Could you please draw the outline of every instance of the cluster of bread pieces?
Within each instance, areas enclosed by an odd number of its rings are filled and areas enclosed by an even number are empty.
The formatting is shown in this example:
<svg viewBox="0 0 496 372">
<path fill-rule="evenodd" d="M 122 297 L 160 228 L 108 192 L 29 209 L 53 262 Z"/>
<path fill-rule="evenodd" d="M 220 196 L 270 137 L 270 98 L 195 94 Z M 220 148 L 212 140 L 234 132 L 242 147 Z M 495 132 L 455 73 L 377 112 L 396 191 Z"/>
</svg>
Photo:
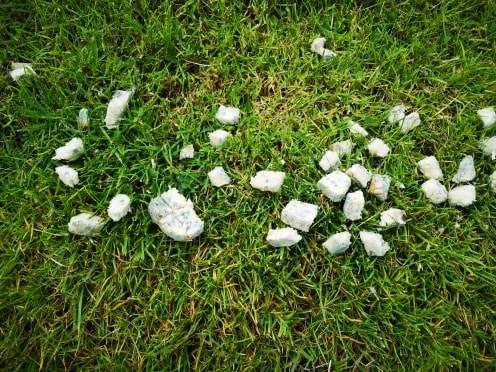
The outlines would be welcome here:
<svg viewBox="0 0 496 372">
<path fill-rule="evenodd" d="M 365 206 L 365 197 L 362 189 L 368 188 L 368 192 L 371 196 L 383 201 L 387 200 L 391 184 L 391 177 L 383 174 L 375 174 L 360 164 L 354 164 L 345 171 L 339 169 L 342 157 L 351 155 L 355 144 L 350 140 L 333 143 L 323 155 L 319 163 L 320 168 L 327 173 L 317 183 L 318 188 L 331 202 L 336 203 L 344 202 L 342 209 L 347 220 L 352 221 L 362 220 L 362 211 Z M 272 245 L 277 247 L 294 245 L 299 242 L 302 238 L 298 231 L 308 232 L 318 214 L 319 206 L 296 200 L 291 200 L 281 212 L 281 220 L 290 227 L 270 230 L 267 236 L 267 241 Z M 391 248 L 381 234 L 369 231 L 360 231 L 359 236 L 367 253 L 372 256 L 382 256 Z M 351 232 L 343 231 L 330 236 L 322 245 L 332 254 L 344 253 L 351 246 Z M 380 226 L 405 225 L 406 212 L 397 208 L 391 208 L 381 213 Z M 390 154 L 390 148 L 381 138 L 374 138 L 368 141 L 367 150 L 371 157 L 384 158 Z M 350 133 L 355 136 L 368 137 L 369 133 L 359 124 L 350 119 L 348 126 Z M 350 192 L 354 188 L 359 190 Z"/>
<path fill-rule="evenodd" d="M 319 165 L 326 174 L 317 183 L 318 189 L 333 203 L 344 201 L 343 212 L 349 222 L 360 220 L 365 203 L 363 189 L 368 188 L 368 193 L 382 201 L 387 199 L 392 179 L 387 175 L 373 173 L 360 164 L 354 164 L 344 171 L 339 170 L 342 156 L 351 155 L 354 145 L 351 140 L 335 142 L 322 156 Z M 150 201 L 148 210 L 152 220 L 170 237 L 178 241 L 190 241 L 203 233 L 204 223 L 197 215 L 192 202 L 179 193 L 177 189 L 172 188 Z M 476 178 L 473 155 L 468 155 L 461 162 L 451 181 L 459 185 L 448 191 L 442 183 L 443 173 L 435 156 L 428 156 L 417 163 L 426 180 L 421 187 L 427 198 L 434 204 L 440 204 L 448 200 L 452 205 L 465 207 L 471 205 L 476 199 L 476 188 L 469 183 Z M 318 214 L 319 206 L 297 200 L 291 200 L 281 212 L 281 220 L 290 227 L 269 230 L 266 239 L 274 247 L 290 246 L 299 242 L 302 238 L 298 231 L 308 232 Z M 104 122 L 108 130 L 117 128 L 135 90 L 117 90 L 108 104 Z M 99 233 L 104 224 L 104 218 L 85 213 L 71 217 L 68 228 L 71 233 L 87 236 L 93 236 Z M 251 178 L 250 186 L 264 192 L 277 192 L 281 189 L 286 174 L 280 171 L 262 170 Z M 387 121 L 392 124 L 396 122 L 403 133 L 409 132 L 421 124 L 420 115 L 416 112 L 406 113 L 406 107 L 401 104 L 389 110 Z M 359 235 L 367 254 L 374 256 L 382 256 L 391 248 L 380 234 L 368 231 L 360 231 Z M 85 152 L 82 138 L 76 137 L 55 150 L 53 160 L 69 162 L 79 159 Z M 109 202 L 108 215 L 114 221 L 118 221 L 130 212 L 131 198 L 124 194 L 118 194 Z M 351 234 L 346 230 L 330 236 L 322 245 L 332 254 L 344 253 L 351 244 Z M 381 212 L 380 226 L 405 225 L 406 212 L 396 207 Z M 221 124 L 234 125 L 241 119 L 240 109 L 220 105 L 215 117 Z M 78 171 L 65 164 L 54 168 L 63 184 L 72 188 L 79 183 Z M 379 138 L 372 138 L 366 146 L 371 157 L 385 158 L 390 152 L 389 146 Z M 217 166 L 208 173 L 208 177 L 213 186 L 220 187 L 230 184 L 232 180 L 224 168 Z M 23 77 L 36 75 L 30 63 L 13 63 L 10 75 L 16 81 Z M 220 147 L 231 137 L 231 133 L 221 128 L 208 134 L 210 145 Z M 336 57 L 336 53 L 324 48 L 325 38 L 318 38 L 311 43 L 311 50 L 329 60 Z M 492 106 L 477 111 L 486 129 L 496 124 L 496 114 Z M 496 136 L 482 141 L 483 153 L 496 159 Z M 368 137 L 369 133 L 359 124 L 350 120 L 347 124 L 352 135 Z M 191 159 L 196 155 L 193 144 L 188 144 L 180 151 L 179 160 Z M 84 127 L 89 125 L 88 110 L 84 108 L 79 111 L 78 124 Z M 496 191 L 496 170 L 490 177 L 491 187 Z M 354 184 L 358 190 L 349 192 Z"/>
</svg>

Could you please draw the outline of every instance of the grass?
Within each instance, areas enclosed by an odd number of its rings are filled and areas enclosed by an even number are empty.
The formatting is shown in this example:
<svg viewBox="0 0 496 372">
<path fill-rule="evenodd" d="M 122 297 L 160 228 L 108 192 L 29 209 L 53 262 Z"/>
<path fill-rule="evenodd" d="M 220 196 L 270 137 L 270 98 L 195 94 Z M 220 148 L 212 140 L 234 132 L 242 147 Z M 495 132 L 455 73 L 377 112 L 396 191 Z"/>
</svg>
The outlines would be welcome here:
<svg viewBox="0 0 496 372">
<path fill-rule="evenodd" d="M 233 5 L 223 1 L 150 2 L 146 1 L 91 2 L 67 0 L 59 4 L 38 0 L 28 3 L 8 2 L 0 5 L 1 54 L 0 99 L 0 291 L 0 367 L 12 370 L 112 369 L 187 370 L 195 369 L 292 370 L 390 369 L 411 370 L 493 370 L 496 365 L 496 271 L 495 252 L 496 202 L 487 180 L 495 165 L 479 149 L 480 138 L 495 135 L 495 128 L 484 130 L 475 112 L 482 107 L 495 106 L 496 6 L 491 2 L 464 1 L 342 2 L 304 2 L 297 6 L 267 1 Z M 347 223 L 338 204 L 329 203 L 317 190 L 318 160 L 334 141 L 348 139 L 347 116 L 390 145 L 393 153 L 382 161 L 371 159 L 365 149 L 366 142 L 356 138 L 354 154 L 344 159 L 342 170 L 356 162 L 406 185 L 404 190 L 393 187 L 386 203 L 367 197 L 363 221 Z M 430 205 L 419 188 L 423 181 L 415 163 L 427 155 L 436 155 L 448 181 L 455 174 L 459 161 L 468 153 L 475 156 L 477 202 L 469 208 Z M 171 185 L 193 200 L 197 213 L 205 222 L 205 232 L 191 243 L 177 243 L 167 238 L 151 221 L 146 210 L 149 200 Z M 272 248 L 264 240 L 269 228 L 282 227 L 280 211 L 291 198 L 319 204 L 319 214 L 310 232 L 293 248 Z M 67 224 L 70 217 L 85 210 L 105 217 L 110 199 L 120 191 L 131 195 L 133 212 L 117 224 L 108 220 L 100 236 L 91 239 L 68 234 Z M 379 212 L 393 206 L 407 210 L 408 225 L 381 231 L 393 249 L 383 258 L 368 258 L 358 238 L 358 230 L 378 231 Z M 82 182 L 72 190 L 64 186 L 55 175 L 54 149 L 76 136 L 82 137 L 86 148 L 83 158 L 73 163 Z M 137 88 L 119 130 L 107 131 L 103 124 L 106 106 L 115 90 Z M 422 125 L 406 135 L 385 121 L 388 109 L 400 102 L 421 113 Z M 250 188 L 249 178 L 262 168 L 288 172 L 281 192 L 271 195 Z M 321 244 L 329 235 L 347 229 L 353 233 L 353 247 L 343 255 L 329 256 Z M 234 128 L 217 124 L 213 116 L 221 103 L 241 108 L 242 121 Z M 13 83 L 7 73 L 11 61 L 32 62 L 38 77 Z M 328 37 L 327 45 L 339 56 L 328 64 L 309 51 L 309 43 L 318 36 Z M 234 183 L 216 190 L 205 176 L 216 165 L 225 166 Z M 208 133 L 221 127 L 235 134 L 221 150 L 208 145 Z M 179 150 L 192 142 L 198 152 L 191 161 L 178 162 Z M 80 107 L 89 108 L 90 128 L 78 128 L 76 118 Z"/>
</svg>

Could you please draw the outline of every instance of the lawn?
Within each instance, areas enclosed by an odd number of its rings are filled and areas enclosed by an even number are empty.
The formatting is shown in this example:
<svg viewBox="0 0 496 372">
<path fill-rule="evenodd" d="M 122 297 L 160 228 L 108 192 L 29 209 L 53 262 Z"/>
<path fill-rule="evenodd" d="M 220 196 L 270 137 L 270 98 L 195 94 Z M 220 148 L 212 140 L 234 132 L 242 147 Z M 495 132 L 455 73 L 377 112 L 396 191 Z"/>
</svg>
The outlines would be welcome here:
<svg viewBox="0 0 496 372">
<path fill-rule="evenodd" d="M 0 368 L 8 370 L 323 370 L 494 370 L 496 366 L 496 198 L 487 181 L 496 163 L 479 149 L 481 139 L 496 135 L 496 127 L 484 129 L 476 110 L 496 105 L 496 3 L 489 1 L 307 1 L 295 6 L 285 2 L 167 1 L 34 1 L 0 3 L 0 297 Z M 317 163 L 334 142 L 349 139 L 355 144 L 352 154 L 342 159 L 342 171 L 356 162 L 393 179 L 389 196 L 385 203 L 366 194 L 362 221 L 347 222 L 340 203 L 332 203 L 319 192 L 316 182 L 325 174 Z M 415 163 L 432 154 L 439 160 L 448 188 L 463 156 L 475 156 L 477 201 L 467 208 L 430 204 L 419 186 L 425 181 Z M 193 201 L 198 216 L 206 223 L 204 233 L 191 242 L 179 243 L 167 237 L 151 220 L 146 209 L 150 200 L 173 186 Z M 265 240 L 269 229 L 284 227 L 279 213 L 292 198 L 320 206 L 316 221 L 296 246 L 273 248 Z M 86 148 L 83 157 L 69 164 L 79 171 L 80 183 L 72 189 L 64 185 L 53 170 L 64 162 L 53 160 L 54 150 L 74 137 L 81 137 Z M 103 120 L 108 102 L 117 89 L 136 89 L 118 129 L 106 130 Z M 75 236 L 66 230 L 70 218 L 84 211 L 107 218 L 102 232 L 94 238 Z M 386 121 L 389 109 L 401 102 L 420 115 L 423 124 L 406 134 Z M 350 135 L 347 120 L 352 119 L 392 148 L 385 159 L 373 159 L 366 150 L 368 140 Z M 279 193 L 264 193 L 250 187 L 250 178 L 263 169 L 287 172 Z M 368 257 L 358 236 L 361 230 L 380 232 L 392 248 L 384 257 Z M 117 223 L 106 217 L 108 204 L 118 192 L 131 196 L 132 212 Z M 321 245 L 330 235 L 347 230 L 352 233 L 352 247 L 344 253 L 332 256 Z M 407 211 L 406 226 L 379 228 L 380 212 L 393 206 Z M 237 107 L 243 112 L 238 125 L 221 125 L 214 117 L 220 104 Z M 8 74 L 11 62 L 30 62 L 38 75 L 14 82 Z M 311 40 L 323 36 L 337 57 L 329 61 L 310 51 Z M 229 186 L 213 188 L 206 173 L 222 165 L 233 181 Z M 208 133 L 217 129 L 229 130 L 233 136 L 220 148 L 209 145 Z M 190 142 L 197 149 L 194 159 L 179 162 L 179 151 Z M 90 125 L 78 127 L 77 116 L 82 107 L 89 109 Z"/>
</svg>

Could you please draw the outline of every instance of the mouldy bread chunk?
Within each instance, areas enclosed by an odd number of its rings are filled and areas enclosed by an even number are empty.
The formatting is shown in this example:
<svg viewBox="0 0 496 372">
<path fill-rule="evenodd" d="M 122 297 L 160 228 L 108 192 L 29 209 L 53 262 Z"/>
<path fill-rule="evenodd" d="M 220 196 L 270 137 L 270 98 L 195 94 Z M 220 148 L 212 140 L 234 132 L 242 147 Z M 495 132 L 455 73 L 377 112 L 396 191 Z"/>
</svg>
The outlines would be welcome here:
<svg viewBox="0 0 496 372">
<path fill-rule="evenodd" d="M 215 116 L 215 117 L 220 123 L 225 124 L 235 124 L 239 121 L 241 114 L 239 109 L 232 107 L 228 107 L 221 105 L 220 106 Z"/>
<path fill-rule="evenodd" d="M 428 199 L 434 204 L 440 204 L 446 201 L 448 197 L 448 193 L 444 185 L 442 185 L 439 181 L 434 179 L 430 179 L 422 184 L 421 188 Z"/>
<path fill-rule="evenodd" d="M 55 152 L 55 156 L 51 158 L 54 160 L 63 160 L 72 161 L 77 159 L 81 157 L 84 151 L 84 147 L 81 138 L 76 137 L 72 139 L 63 146 L 56 149 Z"/>
<path fill-rule="evenodd" d="M 220 129 L 213 132 L 209 133 L 209 140 L 211 145 L 214 146 L 221 146 L 226 142 L 227 138 L 231 136 L 229 132 L 228 132 L 224 130 Z"/>
<path fill-rule="evenodd" d="M 19 80 L 22 77 L 31 75 L 36 75 L 36 74 L 32 67 L 32 64 L 26 63 L 19 63 L 13 62 L 11 65 L 12 70 L 9 73 L 12 79 L 15 81 Z"/>
<path fill-rule="evenodd" d="M 121 119 L 124 112 L 128 105 L 132 95 L 134 92 L 134 88 L 130 90 L 117 90 L 114 94 L 108 105 L 106 115 L 104 121 L 108 129 L 114 129 L 118 128 L 118 123 Z"/>
<path fill-rule="evenodd" d="M 402 120 L 399 121 L 400 128 L 403 133 L 405 133 L 415 128 L 421 124 L 420 116 L 417 112 L 413 112 L 408 115 Z"/>
<path fill-rule="evenodd" d="M 342 172 L 338 170 L 336 170 L 320 179 L 317 184 L 318 187 L 324 195 L 334 202 L 338 202 L 342 200 L 348 191 L 351 185 L 351 180 L 349 176 Z"/>
<path fill-rule="evenodd" d="M 202 220 L 197 216 L 193 208 L 193 203 L 178 192 L 176 188 L 172 188 L 158 197 L 151 200 L 148 207 L 148 211 L 153 222 L 159 225 L 160 229 L 167 235 L 177 241 L 189 241 L 197 237 L 203 232 L 204 224 Z"/>
<path fill-rule="evenodd" d="M 389 113 L 387 121 L 392 124 L 400 121 L 404 119 L 405 117 L 405 111 L 406 109 L 403 103 L 392 108 L 389 112 Z"/>
<path fill-rule="evenodd" d="M 319 162 L 319 166 L 325 171 L 333 170 L 337 168 L 338 168 L 341 163 L 338 154 L 334 151 L 326 151 L 325 153 Z"/>
<path fill-rule="evenodd" d="M 382 201 L 386 200 L 388 196 L 388 193 L 391 182 L 391 178 L 387 175 L 373 175 L 372 179 L 370 184 L 369 193 L 377 198 Z"/>
<path fill-rule="evenodd" d="M 317 38 L 311 42 L 311 51 L 320 55 L 324 55 L 324 45 L 326 41 L 326 38 L 323 37 Z"/>
<path fill-rule="evenodd" d="M 230 177 L 228 175 L 222 167 L 218 166 L 208 173 L 208 176 L 211 182 L 214 186 L 219 187 L 229 184 L 231 181 Z"/>
<path fill-rule="evenodd" d="M 484 108 L 477 111 L 477 113 L 481 119 L 483 123 L 484 128 L 489 128 L 493 126 L 496 122 L 496 113 L 493 108 L 494 107 L 487 107 L 489 108 Z"/>
<path fill-rule="evenodd" d="M 469 155 L 464 158 L 460 163 L 458 170 L 454 177 L 453 176 L 452 182 L 457 183 L 461 183 L 468 182 L 472 180 L 476 177 L 476 173 L 474 165 L 474 161 L 473 157 Z"/>
<path fill-rule="evenodd" d="M 496 155 L 496 136 L 495 136 L 493 137 L 492 137 L 483 141 L 482 146 L 483 144 L 483 150 L 486 155 L 489 155 L 493 157 L 493 161 Z"/>
<path fill-rule="evenodd" d="M 311 46 L 311 51 L 316 53 L 324 57 L 324 60 L 328 61 L 335 57 L 336 55 L 334 52 L 329 49 L 324 48 L 324 43 L 325 45 L 326 39 L 322 37 L 316 39 L 312 41 Z"/>
<path fill-rule="evenodd" d="M 369 171 L 364 167 L 358 164 L 355 164 L 347 170 L 346 173 L 349 176 L 359 184 L 361 188 L 366 188 L 369 181 L 370 181 L 371 177 L 371 172 Z"/>
<path fill-rule="evenodd" d="M 302 238 L 295 229 L 288 227 L 289 228 L 274 229 L 270 229 L 266 238 L 267 242 L 274 247 L 286 247 L 291 246 L 299 242 Z"/>
<path fill-rule="evenodd" d="M 496 192 L 496 171 L 495 171 L 490 175 L 489 179 L 492 190 Z"/>
<path fill-rule="evenodd" d="M 425 177 L 425 178 L 429 179 L 433 179 L 442 180 L 443 178 L 443 174 L 441 169 L 437 160 L 434 156 L 429 156 L 419 161 L 417 164 Z"/>
<path fill-rule="evenodd" d="M 88 236 L 91 237 L 96 235 L 100 232 L 103 227 L 103 218 L 86 213 L 81 213 L 71 218 L 68 227 L 68 231 L 76 235 Z"/>
<path fill-rule="evenodd" d="M 371 256 L 384 256 L 386 252 L 390 250 L 390 246 L 383 238 L 381 234 L 365 231 L 360 231 L 360 238 L 368 255 Z"/>
<path fill-rule="evenodd" d="M 459 186 L 452 189 L 448 194 L 449 202 L 453 205 L 464 207 L 473 204 L 476 200 L 476 188 L 472 185 L 462 185 L 464 186 Z"/>
<path fill-rule="evenodd" d="M 348 123 L 349 128 L 351 133 L 360 136 L 364 137 L 368 136 L 368 132 L 361 126 L 357 123 L 351 120 Z"/>
<path fill-rule="evenodd" d="M 291 200 L 287 205 L 281 212 L 281 220 L 286 224 L 296 229 L 303 231 L 308 232 L 317 215 L 318 211 L 318 206 L 309 203 L 305 203 L 300 201 L 295 200 Z"/>
<path fill-rule="evenodd" d="M 59 177 L 62 182 L 66 185 L 72 188 L 73 187 L 79 183 L 78 172 L 72 168 L 66 165 L 56 167 L 55 170 Z"/>
<path fill-rule="evenodd" d="M 82 108 L 79 112 L 78 117 L 78 124 L 83 127 L 87 127 L 89 124 L 88 110 L 86 108 Z"/>
<path fill-rule="evenodd" d="M 108 209 L 108 214 L 110 218 L 114 221 L 118 221 L 128 214 L 130 210 L 131 200 L 127 195 L 123 194 L 117 194 L 110 202 Z"/>
<path fill-rule="evenodd" d="M 194 146 L 191 144 L 190 144 L 186 146 L 180 151 L 179 159 L 182 160 L 186 159 L 190 159 L 194 158 L 195 152 Z"/>
<path fill-rule="evenodd" d="M 387 210 L 382 212 L 381 213 L 380 226 L 386 227 L 384 226 L 401 225 L 405 225 L 406 223 L 405 219 L 406 213 L 405 211 L 397 208 L 391 208 Z"/>
<path fill-rule="evenodd" d="M 344 141 L 337 142 L 333 144 L 332 143 L 331 150 L 335 152 L 340 156 L 349 154 L 352 152 L 353 144 L 350 140 L 346 140 Z"/>
<path fill-rule="evenodd" d="M 381 139 L 375 138 L 367 145 L 367 148 L 370 154 L 375 157 L 383 158 L 388 155 L 388 154 L 390 150 L 389 148 Z"/>
<path fill-rule="evenodd" d="M 365 203 L 363 192 L 360 190 L 355 192 L 347 194 L 343 209 L 343 213 L 344 213 L 348 220 L 354 221 L 362 219 L 361 213 L 364 207 Z"/>
<path fill-rule="evenodd" d="M 265 170 L 263 171 L 259 171 L 255 176 L 250 179 L 250 185 L 254 188 L 262 191 L 277 192 L 279 191 L 284 181 L 285 176 L 285 172 L 269 171 Z"/>
<path fill-rule="evenodd" d="M 14 70 L 25 68 L 32 68 L 32 64 L 31 63 L 13 62 L 11 64 L 11 69 Z"/>
<path fill-rule="evenodd" d="M 327 249 L 329 253 L 333 255 L 343 253 L 350 247 L 351 243 L 351 234 L 346 231 L 345 232 L 337 233 L 328 238 L 323 244 L 323 247 Z"/>
</svg>

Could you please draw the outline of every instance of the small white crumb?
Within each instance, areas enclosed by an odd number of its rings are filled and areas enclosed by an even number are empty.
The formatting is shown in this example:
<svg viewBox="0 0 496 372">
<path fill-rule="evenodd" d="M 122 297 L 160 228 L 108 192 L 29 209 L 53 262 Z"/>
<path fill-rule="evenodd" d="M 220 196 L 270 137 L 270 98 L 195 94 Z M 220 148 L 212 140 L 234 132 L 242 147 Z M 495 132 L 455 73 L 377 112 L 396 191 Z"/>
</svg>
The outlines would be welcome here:
<svg viewBox="0 0 496 372">
<path fill-rule="evenodd" d="M 231 181 L 230 177 L 228 175 L 222 167 L 218 166 L 208 173 L 208 176 L 213 186 L 219 187 L 224 186 L 230 183 Z"/>
<path fill-rule="evenodd" d="M 472 181 L 476 176 L 476 171 L 474 165 L 474 161 L 473 157 L 469 155 L 463 158 L 459 165 L 458 171 L 452 179 L 452 182 L 457 183 L 462 183 Z"/>
<path fill-rule="evenodd" d="M 109 206 L 107 211 L 109 216 L 112 220 L 117 222 L 129 213 L 130 209 L 131 200 L 127 195 L 123 194 L 117 194 L 110 202 Z"/>
<path fill-rule="evenodd" d="M 327 249 L 329 253 L 333 255 L 343 253 L 350 247 L 351 243 L 351 234 L 346 231 L 345 232 L 337 233 L 328 238 L 322 245 Z"/>
<path fill-rule="evenodd" d="M 457 221 L 454 225 L 454 228 L 457 229 L 461 227 L 461 226 Z"/>
<path fill-rule="evenodd" d="M 348 220 L 354 221 L 362 219 L 361 213 L 364 207 L 365 203 L 363 192 L 360 190 L 355 192 L 349 193 L 346 196 L 345 202 L 343 208 L 343 212 Z"/>
<path fill-rule="evenodd" d="M 399 121 L 399 125 L 402 132 L 405 133 L 417 127 L 421 124 L 420 116 L 417 112 L 413 112 L 408 115 L 402 120 Z"/>
<path fill-rule="evenodd" d="M 311 42 L 311 51 L 316 53 L 320 55 L 324 55 L 324 45 L 326 41 L 326 38 L 323 37 L 317 38 Z"/>
<path fill-rule="evenodd" d="M 36 74 L 32 67 L 32 64 L 28 63 L 19 63 L 13 62 L 11 65 L 12 70 L 9 73 L 11 77 L 14 81 L 18 81 L 21 77 L 28 76 L 36 75 Z"/>
<path fill-rule="evenodd" d="M 179 160 L 190 159 L 194 158 L 195 152 L 195 150 L 193 144 L 190 144 L 186 146 L 180 151 Z"/>
<path fill-rule="evenodd" d="M 81 138 L 77 137 L 72 139 L 63 146 L 56 149 L 55 152 L 55 156 L 51 158 L 54 160 L 64 160 L 71 161 L 76 160 L 81 157 L 84 151 L 84 147 Z"/>
<path fill-rule="evenodd" d="M 491 137 L 491 138 L 484 140 L 482 144 L 484 153 L 487 155 L 492 156 L 493 160 L 494 160 L 496 152 L 496 136 Z"/>
<path fill-rule="evenodd" d="M 130 90 L 117 90 L 114 94 L 108 105 L 105 119 L 104 119 L 107 129 L 114 129 L 118 128 L 118 123 L 121 119 L 124 112 L 128 105 L 132 95 L 134 92 L 134 88 Z"/>
<path fill-rule="evenodd" d="M 323 56 L 325 61 L 329 61 L 330 60 L 337 56 L 332 50 L 328 49 L 324 49 Z"/>
<path fill-rule="evenodd" d="M 339 156 L 351 154 L 353 148 L 353 144 L 350 140 L 346 140 L 344 141 L 337 142 L 333 144 L 332 143 L 331 150 L 335 152 L 339 155 Z"/>
<path fill-rule="evenodd" d="M 403 119 L 405 118 L 405 111 L 406 109 L 403 103 L 392 108 L 389 112 L 388 118 L 387 121 L 392 124 L 398 122 Z"/>
<path fill-rule="evenodd" d="M 357 123 L 351 120 L 348 123 L 349 128 L 351 133 L 356 135 L 365 137 L 368 136 L 368 132 L 361 126 Z"/>
<path fill-rule="evenodd" d="M 308 203 L 303 202 L 296 200 L 291 200 L 281 212 L 281 220 L 286 224 L 296 229 L 303 231 L 308 232 L 317 215 L 318 211 L 318 206 Z"/>
<path fill-rule="evenodd" d="M 220 129 L 213 132 L 209 133 L 209 140 L 211 145 L 214 146 L 221 146 L 226 142 L 227 138 L 231 136 L 231 134 L 224 130 Z"/>
<path fill-rule="evenodd" d="M 96 235 L 100 232 L 103 227 L 103 218 L 86 213 L 82 213 L 72 217 L 68 225 L 68 231 L 76 235 L 89 236 L 91 237 Z"/>
<path fill-rule="evenodd" d="M 377 174 L 373 176 L 370 184 L 369 193 L 377 198 L 382 201 L 384 201 L 387 199 L 390 186 L 391 182 L 391 178 L 387 175 L 381 175 Z"/>
<path fill-rule="evenodd" d="M 397 182 L 399 183 L 396 183 L 395 187 L 398 189 L 405 189 L 406 187 L 403 183 Z"/>
<path fill-rule="evenodd" d="M 370 288 L 369 286 L 369 291 L 371 295 L 375 295 L 377 293 L 376 288 L 375 286 L 371 286 Z"/>
<path fill-rule="evenodd" d="M 339 155 L 334 151 L 326 151 L 325 153 L 319 162 L 319 166 L 325 171 L 334 170 L 334 169 L 338 168 L 341 163 L 339 157 Z"/>
<path fill-rule="evenodd" d="M 362 188 L 366 188 L 371 178 L 371 172 L 361 165 L 357 164 L 355 164 L 347 170 L 346 173 L 349 176 L 358 183 Z"/>
<path fill-rule="evenodd" d="M 66 185 L 70 187 L 73 187 L 79 183 L 78 172 L 72 168 L 66 165 L 56 167 L 55 170 L 59 177 L 62 182 Z"/>
<path fill-rule="evenodd" d="M 265 170 L 266 171 L 259 171 L 255 176 L 250 179 L 250 185 L 254 188 L 262 191 L 277 192 L 279 191 L 284 181 L 285 176 L 284 172 L 269 171 Z"/>
<path fill-rule="evenodd" d="M 452 189 L 448 194 L 448 198 L 451 204 L 458 206 L 464 207 L 468 206 L 472 204 L 476 201 L 476 188 L 472 185 L 462 185 L 464 186 L 459 186 Z"/>
<path fill-rule="evenodd" d="M 477 112 L 483 123 L 484 128 L 489 128 L 493 126 L 496 122 L 496 113 L 493 108 L 494 107 L 489 107 L 478 110 Z"/>
<path fill-rule="evenodd" d="M 155 169 L 156 167 L 156 163 L 154 159 L 152 157 L 151 161 L 151 165 L 152 169 Z"/>
<path fill-rule="evenodd" d="M 442 185 L 438 180 L 430 179 L 422 184 L 421 188 L 428 199 L 434 204 L 440 204 L 446 201 L 448 197 L 448 193 L 444 185 Z"/>
<path fill-rule="evenodd" d="M 496 192 L 496 171 L 495 171 L 490 175 L 489 179 L 492 190 Z"/>
<path fill-rule="evenodd" d="M 299 242 L 302 238 L 295 229 L 288 227 L 289 228 L 274 229 L 270 229 L 266 238 L 267 242 L 274 247 L 286 247 L 291 246 Z"/>
<path fill-rule="evenodd" d="M 236 124 L 239 120 L 241 116 L 240 110 L 236 108 L 232 107 L 227 107 L 223 105 L 220 105 L 220 106 L 215 116 L 215 117 L 220 123 L 225 124 Z"/>
<path fill-rule="evenodd" d="M 86 108 L 82 108 L 79 112 L 78 117 L 78 124 L 82 127 L 88 127 L 89 123 L 89 120 L 88 111 Z"/>
<path fill-rule="evenodd" d="M 434 178 L 432 179 L 443 180 L 443 173 L 440 167 L 438 160 L 433 156 L 429 156 L 417 162 L 417 166 L 418 165 L 425 178 L 429 179 Z"/>
<path fill-rule="evenodd" d="M 345 196 L 349 189 L 351 185 L 351 178 L 343 172 L 336 170 L 320 179 L 317 184 L 318 187 L 324 195 L 334 202 L 338 202 L 342 200 Z"/>
<path fill-rule="evenodd" d="M 360 238 L 368 255 L 371 256 L 384 256 L 386 252 L 390 250 L 390 246 L 383 238 L 381 234 L 365 231 L 360 231 Z"/>
<path fill-rule="evenodd" d="M 382 212 L 381 211 L 381 215 L 380 226 L 385 227 L 385 226 L 400 225 L 405 225 L 406 223 L 405 219 L 406 215 L 406 211 L 396 208 L 391 208 L 387 210 Z"/>
<path fill-rule="evenodd" d="M 375 138 L 367 145 L 367 148 L 369 152 L 372 156 L 377 157 L 383 158 L 387 156 L 390 150 L 389 148 L 381 139 Z"/>
</svg>

